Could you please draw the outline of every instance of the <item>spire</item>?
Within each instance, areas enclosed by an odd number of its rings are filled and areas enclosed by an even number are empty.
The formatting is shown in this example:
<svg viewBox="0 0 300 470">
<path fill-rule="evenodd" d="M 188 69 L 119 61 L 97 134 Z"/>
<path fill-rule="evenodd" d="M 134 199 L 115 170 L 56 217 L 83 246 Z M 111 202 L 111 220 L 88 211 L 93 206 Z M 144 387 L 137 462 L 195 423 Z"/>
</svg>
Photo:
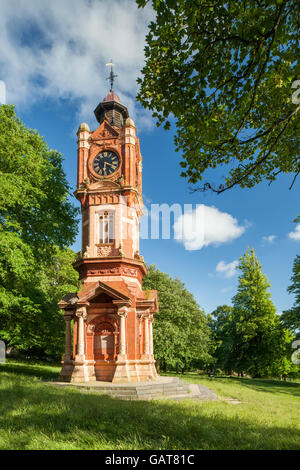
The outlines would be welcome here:
<svg viewBox="0 0 300 470">
<path fill-rule="evenodd" d="M 116 77 L 117 79 L 118 75 L 114 74 L 113 69 L 113 67 L 116 65 L 112 63 L 112 58 L 111 61 L 106 64 L 106 66 L 110 66 L 111 68 L 110 74 L 109 77 L 106 78 L 106 80 L 110 80 L 110 92 L 113 92 L 113 85 Z"/>
<path fill-rule="evenodd" d="M 124 126 L 124 122 L 129 116 L 126 106 L 121 104 L 120 99 L 114 91 L 113 87 L 115 80 L 115 78 L 119 76 L 114 73 L 113 65 L 112 60 L 105 65 L 111 68 L 109 76 L 105 79 L 110 81 L 110 91 L 103 100 L 97 107 L 94 112 L 97 121 L 101 124 L 106 117 L 110 124 L 120 128 Z"/>
<path fill-rule="evenodd" d="M 113 67 L 116 65 L 112 63 L 112 59 L 110 63 L 109 61 L 106 65 L 111 67 L 111 69 L 109 77 L 106 78 L 106 80 L 110 80 L 110 91 L 106 96 L 104 99 L 104 101 L 116 101 L 120 102 L 120 99 L 113 89 L 113 85 L 116 77 L 118 77 L 118 75 L 114 74 Z"/>
</svg>

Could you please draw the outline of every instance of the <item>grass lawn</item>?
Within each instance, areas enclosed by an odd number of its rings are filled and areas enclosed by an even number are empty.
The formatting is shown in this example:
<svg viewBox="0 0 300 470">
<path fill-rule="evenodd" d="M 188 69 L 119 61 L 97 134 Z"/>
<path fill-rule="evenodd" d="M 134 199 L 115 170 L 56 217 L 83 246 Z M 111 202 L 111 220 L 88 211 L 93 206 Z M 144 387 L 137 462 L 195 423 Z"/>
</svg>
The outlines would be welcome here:
<svg viewBox="0 0 300 470">
<path fill-rule="evenodd" d="M 38 364 L 29 364 L 9 361 L 5 364 L 0 364 L 0 449 L 151 449 L 155 450 L 212 449 L 300 449 L 300 383 L 230 378 L 217 378 L 209 379 L 187 374 L 179 377 L 188 381 L 209 386 L 220 396 L 220 402 L 200 402 L 189 400 L 175 402 L 170 400 L 145 402 L 139 401 L 124 401 L 90 392 L 83 393 L 75 389 L 56 388 L 45 384 L 45 380 L 56 380 L 60 367 Z M 233 398 L 243 402 L 239 404 L 229 403 L 225 398 Z"/>
</svg>

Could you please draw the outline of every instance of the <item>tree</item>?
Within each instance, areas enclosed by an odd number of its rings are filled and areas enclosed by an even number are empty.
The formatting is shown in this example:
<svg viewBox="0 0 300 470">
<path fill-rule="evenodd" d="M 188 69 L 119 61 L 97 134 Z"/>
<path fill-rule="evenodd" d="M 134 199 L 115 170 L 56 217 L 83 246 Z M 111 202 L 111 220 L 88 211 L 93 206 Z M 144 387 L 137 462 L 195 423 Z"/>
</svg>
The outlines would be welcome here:
<svg viewBox="0 0 300 470">
<path fill-rule="evenodd" d="M 62 325 L 62 314 L 58 323 L 54 320 L 57 315 L 56 292 L 69 288 L 69 284 L 75 285 L 70 259 L 74 255 L 71 251 L 65 250 L 65 246 L 74 241 L 77 230 L 77 210 L 69 200 L 70 189 L 62 168 L 62 156 L 57 152 L 48 148 L 44 140 L 36 131 L 29 129 L 17 118 L 13 106 L 2 105 L 0 109 L 0 326 L 0 336 L 6 344 L 25 351 L 35 349 L 54 352 L 55 337 L 58 333 L 55 328 Z M 70 280 L 58 285 L 63 274 L 51 269 L 58 264 L 62 270 L 67 269 Z M 57 287 L 51 286 L 51 278 Z"/>
<path fill-rule="evenodd" d="M 225 371 L 229 371 L 231 369 L 228 366 L 230 359 L 231 351 L 230 347 L 231 343 L 231 337 L 232 307 L 227 305 L 221 305 L 214 310 L 209 317 L 209 326 L 211 327 L 213 334 L 214 354 L 213 354 L 216 359 L 216 362 L 215 366 Z"/>
<path fill-rule="evenodd" d="M 288 292 L 295 294 L 295 300 L 294 304 L 292 308 L 288 310 L 283 312 L 281 316 L 281 319 L 284 325 L 294 333 L 298 337 L 300 333 L 300 257 L 298 254 L 294 260 L 293 267 L 293 274 L 291 278 L 291 284 L 288 288 Z"/>
<path fill-rule="evenodd" d="M 78 230 L 76 218 L 78 211 L 69 200 L 70 188 L 62 167 L 62 156 L 56 151 L 49 149 L 45 141 L 36 131 L 29 129 L 17 118 L 13 106 L 4 105 L 0 107 L 0 216 L 1 231 L 7 234 L 16 234 L 20 240 L 33 249 L 35 258 L 46 259 L 44 258 L 51 255 L 51 251 L 56 246 L 63 247 L 69 245 L 74 241 Z"/>
<path fill-rule="evenodd" d="M 178 279 L 171 279 L 168 274 L 158 271 L 154 265 L 148 267 L 148 272 L 143 281 L 143 287 L 145 290 L 154 289 L 158 290 L 159 308 L 159 313 L 155 315 L 153 332 L 154 340 L 154 349 L 155 357 L 162 368 L 180 368 L 184 370 L 191 367 L 193 363 L 200 361 L 204 366 L 212 360 L 210 353 L 210 331 L 204 311 L 200 309 L 192 294 L 185 288 L 183 283 Z"/>
<path fill-rule="evenodd" d="M 293 274 L 291 278 L 292 283 L 287 289 L 289 293 L 295 294 L 295 300 L 294 304 L 292 308 L 283 312 L 281 316 L 281 320 L 284 325 L 291 331 L 295 334 L 296 338 L 299 338 L 300 334 L 300 257 L 298 254 L 294 260 L 293 267 Z M 300 214 L 294 220 L 295 224 L 300 222 Z"/>
<path fill-rule="evenodd" d="M 159 125 L 164 124 L 165 130 L 170 128 L 169 115 L 174 116 L 176 123 L 175 147 L 182 152 L 182 174 L 192 185 L 202 180 L 206 170 L 218 168 L 227 171 L 221 184 L 208 182 L 197 188 L 202 191 L 209 190 L 221 193 L 235 186 L 250 188 L 265 179 L 270 183 L 281 173 L 292 173 L 291 188 L 300 172 L 299 140 L 300 74 L 297 58 L 299 54 L 299 26 L 300 4 L 298 0 L 249 0 L 224 2 L 213 0 L 209 2 L 202 0 L 153 0 L 152 4 L 156 14 L 156 20 L 150 23 L 145 48 L 146 64 L 142 70 L 138 99 L 144 107 L 151 110 Z M 144 7 L 150 0 L 137 0 L 138 7 Z"/>
<path fill-rule="evenodd" d="M 16 269 L 7 271 L 15 275 L 15 282 L 11 284 L 11 289 L 0 287 L 0 337 L 5 341 L 7 345 L 19 351 L 37 355 L 46 355 L 59 358 L 63 352 L 64 347 L 65 324 L 62 312 L 56 303 L 68 292 L 76 292 L 78 288 L 78 275 L 72 265 L 76 254 L 70 249 L 61 249 L 56 248 L 50 264 L 46 265 L 37 265 L 33 263 L 31 272 L 26 274 L 26 259 L 22 258 L 23 251 L 15 252 L 16 260 L 20 257 Z M 3 271 L 0 278 L 1 285 L 3 281 Z M 2 253 L 2 245 L 0 245 L 0 256 Z"/>
<path fill-rule="evenodd" d="M 291 361 L 287 362 L 287 356 L 291 354 L 290 345 L 293 337 L 289 331 L 283 327 L 274 305 L 271 300 L 271 296 L 268 290 L 270 284 L 261 270 L 261 266 L 257 259 L 254 250 L 250 249 L 240 260 L 238 268 L 241 272 L 237 293 L 232 300 L 233 306 L 230 333 L 230 358 L 229 362 L 232 369 L 238 372 L 246 372 L 255 377 L 274 374 L 278 375 L 286 373 L 288 365 L 292 365 Z"/>
</svg>

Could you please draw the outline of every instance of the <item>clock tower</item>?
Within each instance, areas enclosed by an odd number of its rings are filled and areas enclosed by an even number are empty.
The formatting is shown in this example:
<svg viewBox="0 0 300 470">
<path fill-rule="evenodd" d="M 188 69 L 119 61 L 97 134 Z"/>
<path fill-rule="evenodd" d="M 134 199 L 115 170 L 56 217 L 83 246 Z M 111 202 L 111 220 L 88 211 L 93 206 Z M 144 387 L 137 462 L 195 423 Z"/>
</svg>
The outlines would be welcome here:
<svg viewBox="0 0 300 470">
<path fill-rule="evenodd" d="M 122 382 L 136 382 L 153 380 L 157 378 L 153 353 L 153 337 L 152 332 L 153 314 L 158 311 L 157 291 L 143 291 L 142 280 L 146 272 L 144 260 L 139 251 L 139 222 L 143 212 L 142 185 L 142 160 L 139 143 L 134 122 L 129 116 L 128 109 L 123 105 L 111 86 L 111 90 L 94 111 L 99 126 L 93 132 L 86 123 L 80 125 L 78 132 L 77 187 L 75 194 L 81 205 L 82 221 L 82 249 L 74 263 L 74 268 L 78 271 L 81 288 L 77 293 L 67 294 L 58 304 L 64 311 L 66 323 L 65 353 L 60 377 L 60 381 L 75 382 L 101 381 Z"/>
</svg>

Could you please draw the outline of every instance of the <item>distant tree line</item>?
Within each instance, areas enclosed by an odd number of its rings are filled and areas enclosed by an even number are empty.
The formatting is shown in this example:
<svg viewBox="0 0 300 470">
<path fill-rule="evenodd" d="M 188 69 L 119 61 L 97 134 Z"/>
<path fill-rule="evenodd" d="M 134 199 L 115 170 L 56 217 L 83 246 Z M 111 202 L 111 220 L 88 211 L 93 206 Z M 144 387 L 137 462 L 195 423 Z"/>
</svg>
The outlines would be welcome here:
<svg viewBox="0 0 300 470">
<path fill-rule="evenodd" d="M 163 371 L 170 369 L 182 372 L 199 367 L 208 367 L 212 360 L 212 339 L 211 330 L 208 323 L 208 319 L 203 309 L 200 308 L 192 294 L 187 290 L 182 282 L 178 278 L 173 279 L 167 274 L 158 270 L 154 265 L 148 266 L 148 272 L 143 281 L 143 289 L 156 289 L 158 293 L 159 305 L 159 313 L 155 314 L 154 323 L 154 350 L 159 369 Z"/>
<path fill-rule="evenodd" d="M 298 306 L 298 319 L 295 313 L 297 306 L 281 315 L 277 314 L 268 289 L 270 284 L 261 270 L 261 266 L 254 252 L 251 248 L 240 260 L 238 268 L 241 272 L 236 295 L 232 298 L 232 306 L 223 305 L 216 308 L 209 317 L 209 324 L 213 332 L 213 336 L 215 368 L 218 368 L 228 373 L 234 371 L 240 375 L 248 374 L 253 377 L 278 376 L 282 378 L 300 376 L 300 367 L 291 361 L 292 349 L 292 343 L 299 332 L 300 327 L 299 302 Z M 299 256 L 295 259 L 294 271 L 299 269 Z M 293 285 L 288 289 L 292 292 L 295 288 L 295 274 L 292 278 Z M 293 322 L 289 321 L 293 312 Z"/>
</svg>

